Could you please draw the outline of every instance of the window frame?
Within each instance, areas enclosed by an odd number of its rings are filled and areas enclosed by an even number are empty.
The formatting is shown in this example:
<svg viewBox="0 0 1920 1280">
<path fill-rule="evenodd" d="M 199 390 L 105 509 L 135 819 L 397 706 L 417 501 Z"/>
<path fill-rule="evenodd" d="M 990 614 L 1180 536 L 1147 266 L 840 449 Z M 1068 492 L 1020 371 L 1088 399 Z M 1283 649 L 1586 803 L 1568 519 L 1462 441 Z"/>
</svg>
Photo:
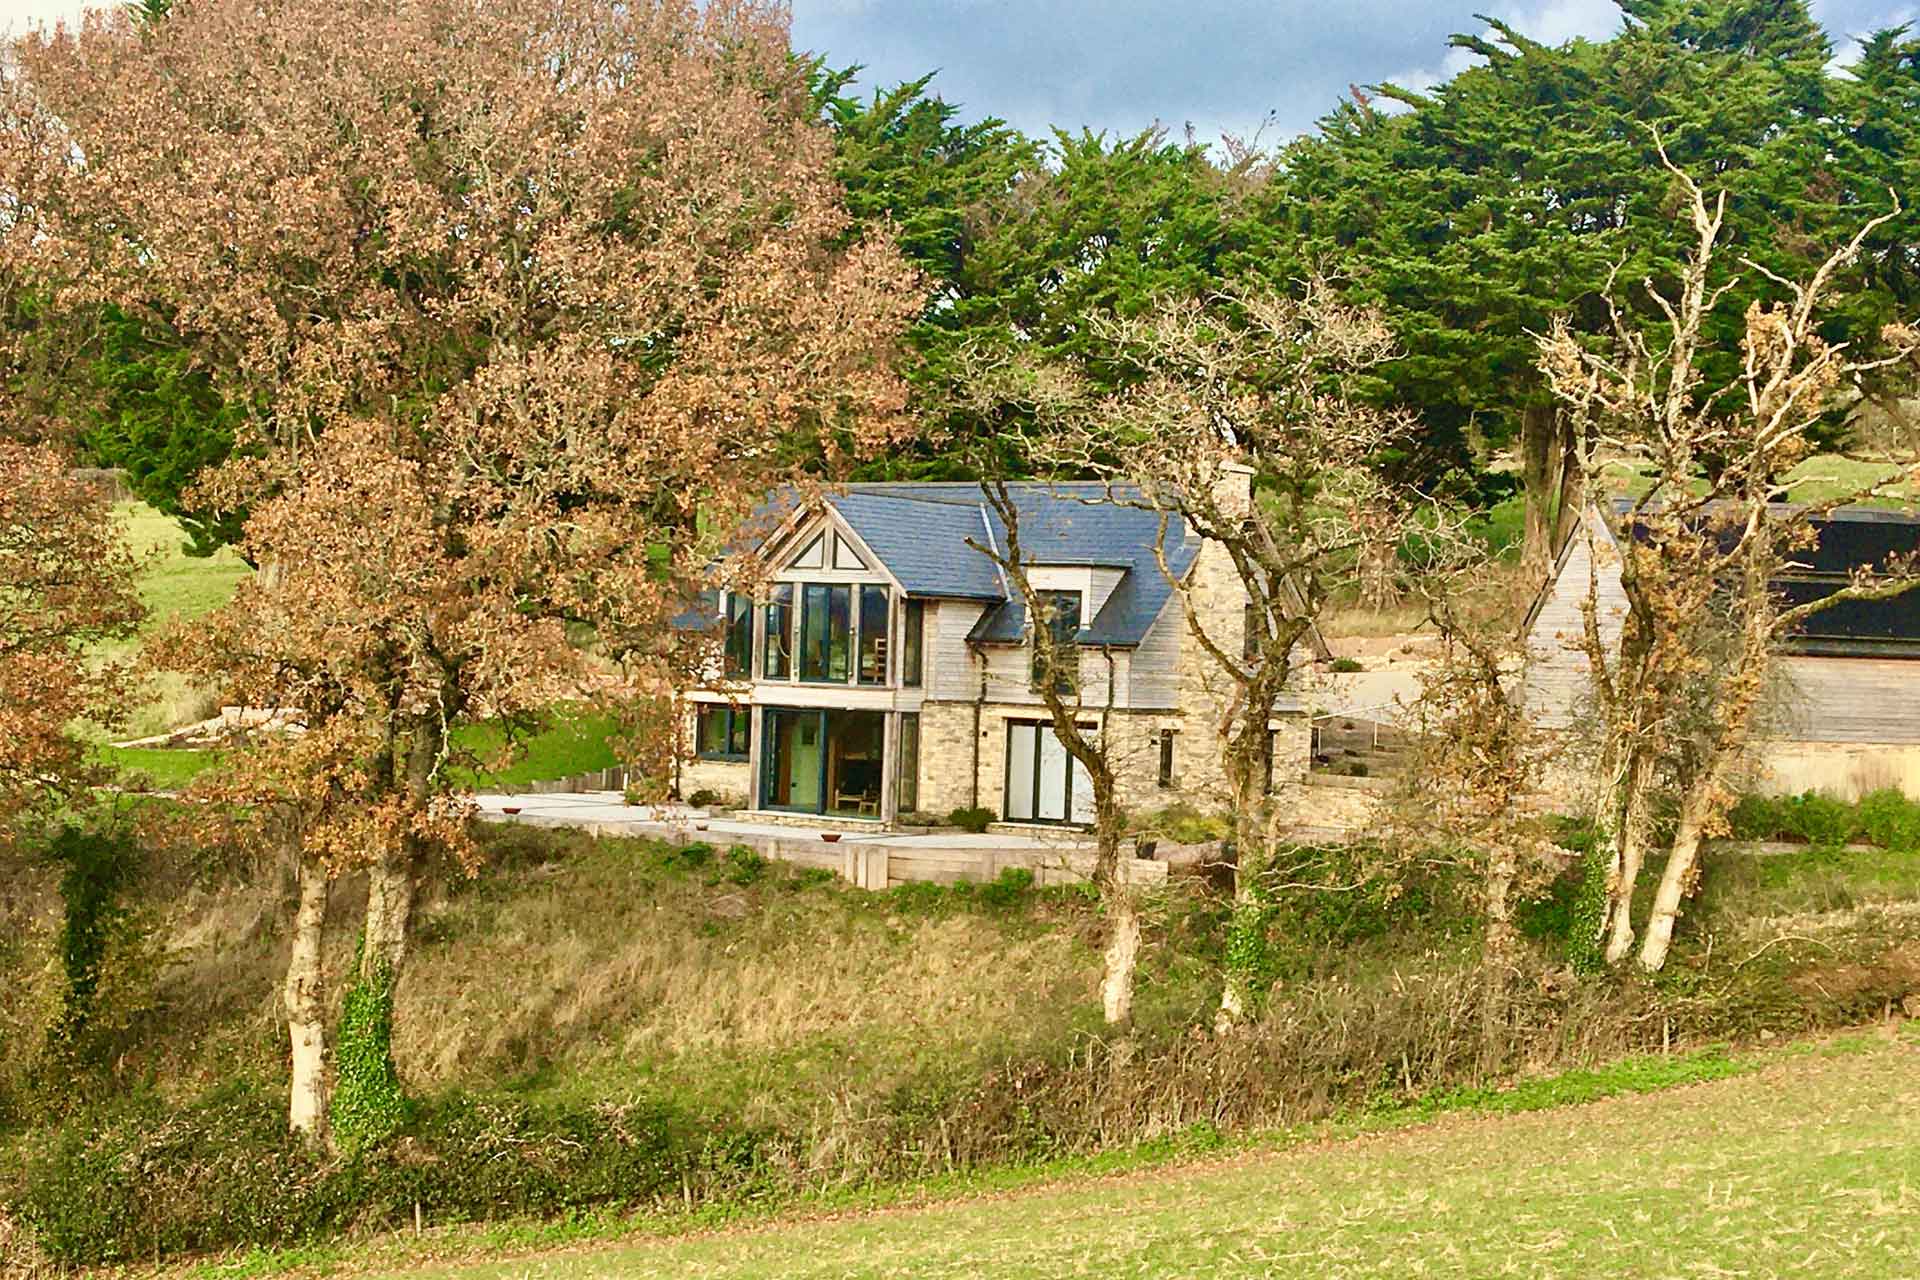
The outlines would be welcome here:
<svg viewBox="0 0 1920 1280">
<path fill-rule="evenodd" d="M 750 758 L 752 743 L 752 707 L 731 704 L 703 702 L 696 704 L 694 747 L 696 759 L 742 763 Z M 706 743 L 708 715 L 723 716 L 722 747 L 716 751 Z M 738 750 L 733 749 L 737 737 L 739 744 Z"/>
<path fill-rule="evenodd" d="M 901 688 L 918 688 L 923 686 L 925 674 L 925 600 L 908 598 L 902 602 Z"/>
</svg>

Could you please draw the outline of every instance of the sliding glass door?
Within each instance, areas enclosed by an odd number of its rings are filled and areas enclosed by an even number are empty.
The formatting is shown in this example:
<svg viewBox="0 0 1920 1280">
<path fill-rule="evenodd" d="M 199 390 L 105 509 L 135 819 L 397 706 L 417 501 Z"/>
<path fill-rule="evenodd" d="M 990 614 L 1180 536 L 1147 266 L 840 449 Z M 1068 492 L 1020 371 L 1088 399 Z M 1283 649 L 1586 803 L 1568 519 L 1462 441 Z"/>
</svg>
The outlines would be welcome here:
<svg viewBox="0 0 1920 1280">
<path fill-rule="evenodd" d="M 884 781 L 885 712 L 769 708 L 764 711 L 760 807 L 808 814 L 879 818 Z"/>
<path fill-rule="evenodd" d="M 1056 823 L 1091 823 L 1093 816 L 1091 780 L 1084 767 L 1070 756 L 1048 722 L 1008 722 L 1004 816 L 1009 821 Z"/>
</svg>

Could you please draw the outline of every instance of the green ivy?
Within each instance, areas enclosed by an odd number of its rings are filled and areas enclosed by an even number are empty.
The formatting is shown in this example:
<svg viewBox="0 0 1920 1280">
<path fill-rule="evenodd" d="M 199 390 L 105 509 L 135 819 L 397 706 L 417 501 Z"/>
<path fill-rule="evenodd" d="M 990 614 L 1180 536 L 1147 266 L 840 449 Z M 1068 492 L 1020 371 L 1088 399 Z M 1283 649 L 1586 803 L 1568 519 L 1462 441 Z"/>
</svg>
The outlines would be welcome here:
<svg viewBox="0 0 1920 1280">
<path fill-rule="evenodd" d="M 1611 872 L 1611 854 L 1604 840 L 1593 839 L 1582 855 L 1582 878 L 1570 915 L 1567 943 L 1568 958 L 1575 973 L 1598 974 L 1605 969 L 1605 949 L 1601 931 L 1606 909 L 1608 880 Z"/>
<path fill-rule="evenodd" d="M 368 976 L 356 958 L 356 972 L 364 973 L 346 991 L 336 1047 L 337 1080 L 331 1106 L 331 1122 L 336 1143 L 349 1153 L 376 1146 L 400 1130 L 407 1121 L 407 1101 L 391 1057 L 393 974 L 386 962 L 377 960 Z"/>
<path fill-rule="evenodd" d="M 1228 926 L 1223 958 L 1226 984 L 1239 989 L 1243 997 L 1243 1006 L 1249 1015 L 1255 1012 L 1259 996 L 1272 983 L 1274 959 L 1269 942 L 1269 928 L 1274 912 L 1274 904 L 1268 892 L 1259 884 L 1247 886 L 1245 894 L 1236 900 Z"/>
<path fill-rule="evenodd" d="M 102 967 L 110 945 L 129 915 L 120 893 L 130 876 L 132 863 L 126 842 L 108 833 L 64 826 L 49 844 L 48 858 L 63 869 L 59 888 L 65 913 L 58 943 L 65 986 L 60 1014 L 49 1030 L 49 1046 L 57 1057 L 73 1062 L 89 1057 L 88 1031 L 94 1015 Z"/>
</svg>

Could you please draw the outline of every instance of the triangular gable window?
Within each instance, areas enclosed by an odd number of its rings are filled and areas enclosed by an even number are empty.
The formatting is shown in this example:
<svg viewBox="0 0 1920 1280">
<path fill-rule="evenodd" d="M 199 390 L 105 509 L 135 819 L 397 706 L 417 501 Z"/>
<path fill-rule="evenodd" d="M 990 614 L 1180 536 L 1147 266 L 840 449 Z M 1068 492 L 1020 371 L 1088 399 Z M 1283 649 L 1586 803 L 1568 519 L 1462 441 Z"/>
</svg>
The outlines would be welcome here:
<svg viewBox="0 0 1920 1280">
<path fill-rule="evenodd" d="M 867 567 L 858 555 L 842 536 L 836 534 L 834 538 L 834 568 L 841 570 L 863 570 Z"/>
<path fill-rule="evenodd" d="M 791 568 L 818 569 L 824 567 L 825 543 L 825 534 L 814 537 L 791 563 Z"/>
</svg>

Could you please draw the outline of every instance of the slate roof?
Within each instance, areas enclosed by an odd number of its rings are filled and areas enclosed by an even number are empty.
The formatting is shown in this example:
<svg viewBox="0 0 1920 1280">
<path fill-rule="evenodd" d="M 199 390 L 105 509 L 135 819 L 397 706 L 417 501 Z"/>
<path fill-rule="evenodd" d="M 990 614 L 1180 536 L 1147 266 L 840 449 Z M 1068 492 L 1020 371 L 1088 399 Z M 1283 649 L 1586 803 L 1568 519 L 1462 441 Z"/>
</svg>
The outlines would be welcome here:
<svg viewBox="0 0 1920 1280">
<path fill-rule="evenodd" d="M 1009 596 L 996 565 L 968 540 L 1006 547 L 1006 529 L 974 483 L 902 483 L 854 484 L 826 499 L 894 574 L 910 596 L 971 599 L 994 602 L 970 638 L 980 643 L 1020 643 L 1024 638 L 1024 608 Z M 1154 555 L 1160 514 L 1109 501 L 1105 485 L 1030 483 L 1008 486 L 1016 508 L 1023 554 L 1030 564 L 1092 566 L 1123 570 L 1123 577 L 1097 615 L 1084 625 L 1079 644 L 1136 647 L 1173 592 Z M 1199 543 L 1174 516 L 1166 533 L 1169 568 L 1184 575 L 1198 553 Z M 1115 489 L 1123 499 L 1131 491 Z"/>
</svg>

